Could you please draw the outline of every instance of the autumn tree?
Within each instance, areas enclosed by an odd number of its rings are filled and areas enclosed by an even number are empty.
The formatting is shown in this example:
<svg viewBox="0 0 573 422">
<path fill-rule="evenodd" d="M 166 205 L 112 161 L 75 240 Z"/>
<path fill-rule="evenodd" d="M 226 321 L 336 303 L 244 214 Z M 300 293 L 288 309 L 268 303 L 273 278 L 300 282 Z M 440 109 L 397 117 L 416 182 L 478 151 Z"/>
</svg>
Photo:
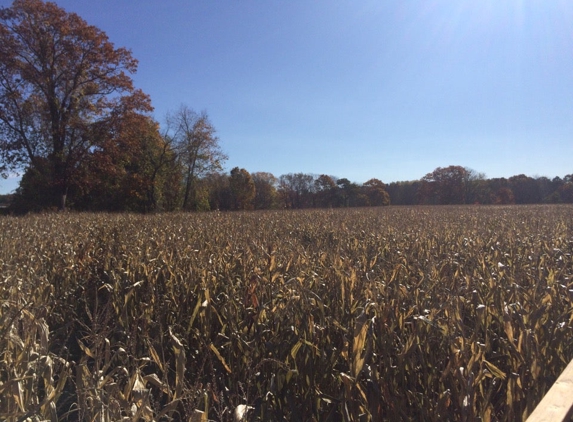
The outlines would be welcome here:
<svg viewBox="0 0 573 422">
<path fill-rule="evenodd" d="M 487 203 L 487 199 L 491 197 L 491 191 L 488 189 L 486 181 L 486 174 L 479 172 L 467 167 L 465 167 L 462 173 L 464 193 L 463 195 L 464 203 L 468 204 Z"/>
<path fill-rule="evenodd" d="M 537 184 L 538 188 L 539 197 L 542 202 L 547 203 L 554 202 L 554 197 L 551 196 L 557 190 L 558 186 L 557 184 L 547 177 L 542 176 L 535 179 Z"/>
<path fill-rule="evenodd" d="M 420 181 L 404 181 L 402 182 L 393 182 L 389 184 L 385 188 L 389 195 L 392 205 L 415 205 L 418 203 L 420 187 Z"/>
<path fill-rule="evenodd" d="M 276 207 L 277 197 L 277 191 L 276 187 L 278 180 L 273 174 L 266 172 L 256 172 L 251 174 L 255 187 L 255 194 L 254 205 L 255 209 L 270 209 Z"/>
<path fill-rule="evenodd" d="M 553 202 L 573 203 L 573 174 L 567 174 L 563 179 L 557 178 L 554 179 L 554 183 L 556 187 L 555 194 L 556 200 Z"/>
<path fill-rule="evenodd" d="M 101 139 L 93 137 L 93 126 L 106 124 L 114 118 L 129 110 L 151 111 L 148 97 L 134 88 L 129 73 L 136 72 L 137 62 L 127 49 L 114 47 L 104 32 L 88 24 L 76 14 L 67 12 L 53 3 L 45 3 L 40 0 L 15 0 L 10 8 L 0 8 L 0 165 L 3 173 L 32 168 L 58 199 L 53 201 L 65 209 L 68 192 L 75 182 L 79 171 L 88 155 Z"/>
<path fill-rule="evenodd" d="M 565 182 L 558 190 L 558 191 L 560 202 L 567 203 L 573 203 L 573 182 Z"/>
<path fill-rule="evenodd" d="M 199 114 L 183 104 L 178 111 L 167 116 L 167 132 L 166 136 L 170 139 L 179 157 L 184 173 L 183 202 L 183 210 L 193 209 L 196 204 L 197 182 L 199 178 L 209 173 L 218 171 L 222 169 L 222 163 L 228 158 L 220 149 L 219 138 L 215 135 L 216 131 L 206 112 Z"/>
<path fill-rule="evenodd" d="M 202 184 L 207 187 L 209 198 L 209 206 L 211 210 L 230 210 L 233 205 L 231 192 L 228 175 L 222 172 L 213 172 L 208 174 L 201 179 Z"/>
<path fill-rule="evenodd" d="M 21 214 L 28 212 L 37 212 L 51 208 L 55 209 L 53 194 L 51 187 L 51 165 L 47 159 L 39 157 L 35 166 L 29 166 L 23 174 L 14 195 L 14 200 L 11 205 L 11 211 Z"/>
<path fill-rule="evenodd" d="M 332 177 L 324 174 L 322 174 L 314 181 L 315 193 L 317 206 L 322 207 L 331 207 L 335 206 L 336 202 L 337 187 L 336 183 Z"/>
<path fill-rule="evenodd" d="M 422 178 L 422 184 L 420 187 L 420 193 L 421 201 L 425 203 L 444 204 L 462 204 L 466 203 L 466 190 L 469 171 L 463 167 L 454 165 L 444 168 L 438 167 L 433 172 L 429 173 Z"/>
<path fill-rule="evenodd" d="M 516 204 L 528 204 L 541 202 L 541 197 L 538 183 L 534 178 L 521 174 L 519 175 L 513 176 L 508 179 L 509 185 L 514 194 Z"/>
<path fill-rule="evenodd" d="M 233 200 L 233 209 L 238 210 L 253 210 L 255 195 L 255 184 L 250 174 L 247 170 L 237 167 L 236 167 L 231 170 L 229 180 L 230 189 Z"/>
<path fill-rule="evenodd" d="M 158 123 L 148 116 L 135 113 L 126 113 L 107 131 L 98 135 L 105 138 L 90 155 L 85 165 L 79 194 L 81 202 L 76 204 L 76 208 L 84 209 L 115 210 L 125 210 L 143 212 L 174 209 L 173 186 L 180 186 L 181 175 L 172 146 L 160 133 Z"/>
<path fill-rule="evenodd" d="M 345 207 L 365 206 L 368 205 L 368 200 L 366 196 L 360 192 L 360 187 L 355 183 L 346 178 L 342 178 L 337 180 L 338 190 L 337 189 L 338 202 L 338 206 Z"/>
<path fill-rule="evenodd" d="M 105 211 L 128 211 L 145 212 L 161 210 L 171 210 L 176 209 L 178 189 L 172 189 L 172 186 L 179 186 L 181 182 L 181 173 L 173 150 L 160 134 L 158 124 L 150 116 L 134 113 L 126 113 L 119 119 L 114 119 L 114 125 L 106 125 L 106 130 L 91 135 L 102 139 L 88 155 L 77 173 L 74 185 L 71 187 L 69 205 L 78 210 Z M 24 173 L 15 197 L 14 212 L 36 211 L 50 208 L 51 199 L 48 181 L 43 174 L 31 166 Z M 49 164 L 46 159 L 45 165 Z"/>
<path fill-rule="evenodd" d="M 469 188 L 467 189 L 466 198 L 467 203 L 476 204 L 487 204 L 491 203 L 493 194 L 490 184 L 488 180 L 484 178 L 483 179 L 479 179 L 471 180 L 469 184 Z"/>
<path fill-rule="evenodd" d="M 278 192 L 284 204 L 284 208 L 306 208 L 312 206 L 312 196 L 314 192 L 314 176 L 310 174 L 300 173 L 288 173 L 290 174 L 280 175 L 278 183 Z"/>
<path fill-rule="evenodd" d="M 378 179 L 372 178 L 363 184 L 362 187 L 366 196 L 368 197 L 369 201 L 369 205 L 374 206 L 390 205 L 390 198 L 384 183 Z"/>
<path fill-rule="evenodd" d="M 493 203 L 497 205 L 502 205 L 513 204 L 515 203 L 515 199 L 514 194 L 510 188 L 506 187 L 500 187 L 496 192 L 493 198 Z"/>
<path fill-rule="evenodd" d="M 209 211 L 212 209 L 210 204 L 211 194 L 212 187 L 210 178 L 205 177 L 196 180 L 194 184 L 194 195 L 193 199 L 192 208 L 195 211 Z"/>
<path fill-rule="evenodd" d="M 281 175 L 278 180 L 278 184 L 277 191 L 279 197 L 281 201 L 281 207 L 288 209 L 295 208 L 297 203 L 297 192 L 295 189 L 293 179 L 295 175 L 291 173 L 289 174 Z"/>
</svg>

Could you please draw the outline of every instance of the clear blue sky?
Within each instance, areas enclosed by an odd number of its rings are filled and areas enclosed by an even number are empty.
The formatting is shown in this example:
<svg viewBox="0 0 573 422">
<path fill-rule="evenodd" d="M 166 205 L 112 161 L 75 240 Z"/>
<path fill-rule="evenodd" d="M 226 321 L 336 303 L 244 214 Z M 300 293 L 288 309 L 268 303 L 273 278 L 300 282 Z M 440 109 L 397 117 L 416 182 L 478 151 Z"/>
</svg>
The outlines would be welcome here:
<svg viewBox="0 0 573 422">
<path fill-rule="evenodd" d="M 226 170 L 239 165 L 250 172 L 267 171 L 279 176 L 290 172 L 323 173 L 361 183 L 374 176 L 385 182 L 419 179 L 439 166 L 460 165 L 485 173 L 487 177 L 508 177 L 522 173 L 532 176 L 562 177 L 573 172 L 573 2 L 569 0 L 406 0 L 402 1 L 378 0 L 56 0 L 57 4 L 105 31 L 116 45 L 130 48 L 140 64 L 134 83 L 151 96 L 157 121 L 162 122 L 166 113 L 184 103 L 198 111 L 206 110 L 218 132 L 223 150 L 229 155 Z M 11 189 L 11 182 L 0 179 L 0 193 Z M 0 0 L 0 5 L 7 6 L 12 2 Z"/>
</svg>

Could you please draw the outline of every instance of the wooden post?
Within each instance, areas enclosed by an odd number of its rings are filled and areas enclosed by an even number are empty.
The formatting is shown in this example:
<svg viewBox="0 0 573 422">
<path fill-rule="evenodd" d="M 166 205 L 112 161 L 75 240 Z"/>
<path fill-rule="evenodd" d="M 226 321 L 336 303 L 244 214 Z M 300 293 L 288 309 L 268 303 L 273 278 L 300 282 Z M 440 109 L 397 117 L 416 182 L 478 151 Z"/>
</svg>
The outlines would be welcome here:
<svg viewBox="0 0 573 422">
<path fill-rule="evenodd" d="M 572 360 L 528 418 L 526 422 L 560 422 L 569 421 L 573 413 L 573 360 Z"/>
</svg>

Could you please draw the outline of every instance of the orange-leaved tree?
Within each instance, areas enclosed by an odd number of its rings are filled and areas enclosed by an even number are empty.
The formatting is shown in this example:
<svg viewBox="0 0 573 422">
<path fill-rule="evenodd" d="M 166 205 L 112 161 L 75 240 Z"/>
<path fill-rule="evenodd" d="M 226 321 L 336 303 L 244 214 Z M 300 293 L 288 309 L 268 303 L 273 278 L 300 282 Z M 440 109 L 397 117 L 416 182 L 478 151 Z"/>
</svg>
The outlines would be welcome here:
<svg viewBox="0 0 573 422">
<path fill-rule="evenodd" d="M 75 202 L 76 208 L 81 209 L 120 211 L 124 210 L 142 212 L 174 209 L 179 196 L 179 186 L 181 182 L 181 173 L 176 154 L 169 141 L 160 134 L 158 123 L 145 114 L 125 113 L 120 118 L 116 119 L 113 125 L 105 127 L 104 132 L 93 135 L 103 139 L 92 152 L 84 167 L 83 177 L 78 179 L 81 185 L 75 189 L 78 197 Z"/>
<path fill-rule="evenodd" d="M 62 209 L 66 208 L 66 198 L 86 158 L 101 139 L 93 136 L 93 126 L 105 124 L 113 116 L 128 110 L 151 111 L 150 99 L 134 87 L 129 74 L 136 71 L 137 62 L 126 48 L 115 48 L 103 31 L 87 23 L 76 14 L 67 12 L 53 3 L 36 0 L 15 0 L 10 8 L 0 8 L 0 169 L 3 173 L 33 168 L 53 191 L 54 203 Z"/>
</svg>

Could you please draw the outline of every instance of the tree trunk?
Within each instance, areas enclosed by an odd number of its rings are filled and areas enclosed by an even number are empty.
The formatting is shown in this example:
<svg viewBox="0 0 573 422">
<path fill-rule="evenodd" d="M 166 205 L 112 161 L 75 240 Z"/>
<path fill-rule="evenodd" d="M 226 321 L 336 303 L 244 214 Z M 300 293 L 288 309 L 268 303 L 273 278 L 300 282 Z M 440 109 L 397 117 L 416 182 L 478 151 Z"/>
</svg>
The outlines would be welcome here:
<svg viewBox="0 0 573 422">
<path fill-rule="evenodd" d="M 66 206 L 68 191 L 68 185 L 65 181 L 60 183 L 58 189 L 59 195 L 59 199 L 58 208 L 60 212 L 66 211 Z"/>
<path fill-rule="evenodd" d="M 68 181 L 66 169 L 66 165 L 61 158 L 62 152 L 55 154 L 53 178 L 53 182 L 56 188 L 54 193 L 57 195 L 57 200 L 55 197 L 54 200 L 56 201 L 54 205 L 57 204 L 60 211 L 65 211 L 68 191 Z"/>
<path fill-rule="evenodd" d="M 59 206 L 60 211 L 64 211 L 66 210 L 66 206 L 67 194 L 68 193 L 62 192 L 60 196 L 60 208 Z M 67 192 L 67 189 L 66 190 Z"/>
<path fill-rule="evenodd" d="M 191 176 L 190 172 L 189 172 L 186 179 L 186 183 L 184 196 L 183 205 L 183 210 L 187 211 L 188 209 L 188 203 L 190 194 L 191 186 Z"/>
<path fill-rule="evenodd" d="M 185 191 L 183 205 L 183 209 L 187 211 L 189 210 L 189 203 L 194 203 L 196 199 L 195 172 L 195 160 L 193 160 L 193 164 L 188 168 Z"/>
</svg>

